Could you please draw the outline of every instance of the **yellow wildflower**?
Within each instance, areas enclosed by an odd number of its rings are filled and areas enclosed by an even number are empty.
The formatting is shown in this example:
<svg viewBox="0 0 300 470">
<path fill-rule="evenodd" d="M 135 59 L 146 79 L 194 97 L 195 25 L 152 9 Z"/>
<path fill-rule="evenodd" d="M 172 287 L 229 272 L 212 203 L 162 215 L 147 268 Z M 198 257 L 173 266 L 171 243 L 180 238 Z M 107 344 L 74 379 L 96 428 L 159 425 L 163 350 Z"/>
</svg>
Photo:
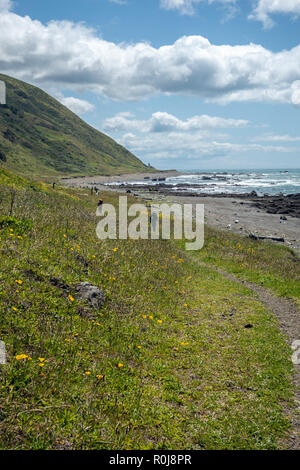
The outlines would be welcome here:
<svg viewBox="0 0 300 470">
<path fill-rule="evenodd" d="M 118 248 L 114 248 L 113 251 L 113 252 L 117 252 L 118 250 Z"/>
<path fill-rule="evenodd" d="M 147 318 L 147 315 L 142 315 L 142 318 L 145 319 Z"/>
<path fill-rule="evenodd" d="M 28 355 L 23 354 L 15 356 L 16 360 L 19 360 L 26 359 L 29 357 L 27 356 Z"/>
<path fill-rule="evenodd" d="M 70 294 L 68 297 L 71 302 L 73 302 L 75 300 Z"/>
<path fill-rule="evenodd" d="M 86 371 L 85 374 L 86 375 L 88 376 L 92 373 L 90 371 Z"/>
<path fill-rule="evenodd" d="M 98 374 L 100 375 L 96 375 L 97 379 L 100 380 L 104 378 L 104 375 Z"/>
<path fill-rule="evenodd" d="M 162 320 L 158 320 L 156 321 L 160 324 L 162 324 Z"/>
<path fill-rule="evenodd" d="M 125 366 L 121 363 L 118 363 L 118 367 L 121 368 Z"/>
<path fill-rule="evenodd" d="M 12 306 L 12 310 L 16 312 L 17 310 L 17 308 L 13 307 Z"/>
<path fill-rule="evenodd" d="M 14 281 L 20 285 L 24 284 L 23 283 L 23 281 L 21 280 L 16 280 Z"/>
</svg>

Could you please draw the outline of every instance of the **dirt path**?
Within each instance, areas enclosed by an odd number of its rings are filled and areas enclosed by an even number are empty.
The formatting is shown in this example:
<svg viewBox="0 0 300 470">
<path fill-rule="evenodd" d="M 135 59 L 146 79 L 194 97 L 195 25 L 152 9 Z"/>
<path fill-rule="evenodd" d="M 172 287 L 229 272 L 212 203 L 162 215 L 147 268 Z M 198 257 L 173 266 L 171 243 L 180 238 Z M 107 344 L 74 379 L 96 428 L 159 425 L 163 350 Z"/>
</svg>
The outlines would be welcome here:
<svg viewBox="0 0 300 470">
<path fill-rule="evenodd" d="M 300 313 L 298 308 L 292 300 L 286 299 L 281 297 L 277 297 L 275 294 L 260 286 L 244 280 L 242 280 L 227 272 L 217 267 L 201 262 L 200 263 L 202 266 L 213 269 L 231 281 L 241 284 L 253 292 L 257 294 L 259 301 L 267 307 L 271 312 L 275 314 L 279 321 L 282 330 L 286 336 L 290 345 L 296 340 L 300 340 Z M 285 448 L 293 450 L 300 450 L 300 369 L 300 365 L 295 365 L 294 382 L 296 387 L 295 396 L 295 400 L 297 404 L 297 410 L 292 417 L 292 430 L 290 435 L 285 444 Z"/>
</svg>

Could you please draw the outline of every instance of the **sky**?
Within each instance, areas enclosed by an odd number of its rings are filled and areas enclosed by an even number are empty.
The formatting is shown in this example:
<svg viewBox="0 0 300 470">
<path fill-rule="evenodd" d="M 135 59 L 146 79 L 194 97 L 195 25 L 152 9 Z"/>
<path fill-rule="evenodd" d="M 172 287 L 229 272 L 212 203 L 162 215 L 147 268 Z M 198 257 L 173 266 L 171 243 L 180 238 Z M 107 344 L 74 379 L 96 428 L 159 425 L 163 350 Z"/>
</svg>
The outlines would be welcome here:
<svg viewBox="0 0 300 470">
<path fill-rule="evenodd" d="M 38 0 L 0 0 L 0 72 L 38 86 L 49 93 L 95 128 L 109 135 L 131 151 L 144 162 L 161 169 L 176 169 L 180 170 L 300 168 L 300 0 L 53 0 L 49 2 Z"/>
</svg>

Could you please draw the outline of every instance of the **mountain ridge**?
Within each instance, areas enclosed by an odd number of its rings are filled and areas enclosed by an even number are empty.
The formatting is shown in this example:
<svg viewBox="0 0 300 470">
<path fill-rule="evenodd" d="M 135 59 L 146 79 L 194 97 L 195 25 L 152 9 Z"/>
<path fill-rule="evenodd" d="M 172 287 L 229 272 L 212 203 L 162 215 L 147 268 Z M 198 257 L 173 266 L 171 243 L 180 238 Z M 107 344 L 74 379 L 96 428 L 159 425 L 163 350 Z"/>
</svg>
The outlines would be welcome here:
<svg viewBox="0 0 300 470">
<path fill-rule="evenodd" d="M 0 74 L 0 79 L 6 84 L 6 104 L 0 106 L 0 163 L 10 170 L 27 175 L 47 176 L 83 175 L 90 175 L 101 174 L 105 175 L 147 171 L 148 167 L 128 150 L 106 135 L 91 126 L 55 99 L 41 89 L 9 76 Z"/>
</svg>

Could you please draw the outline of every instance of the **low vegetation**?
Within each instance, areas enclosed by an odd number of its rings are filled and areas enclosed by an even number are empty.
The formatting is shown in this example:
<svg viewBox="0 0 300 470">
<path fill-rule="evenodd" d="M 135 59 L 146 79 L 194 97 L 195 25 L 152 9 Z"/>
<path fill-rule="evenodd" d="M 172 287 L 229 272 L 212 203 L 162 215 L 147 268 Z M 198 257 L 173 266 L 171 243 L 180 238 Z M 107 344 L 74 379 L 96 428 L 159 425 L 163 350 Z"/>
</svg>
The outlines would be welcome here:
<svg viewBox="0 0 300 470">
<path fill-rule="evenodd" d="M 274 316 L 245 287 L 232 283 L 211 269 L 199 266 L 198 257 L 234 270 L 231 252 L 241 265 L 248 259 L 253 271 L 266 274 L 268 266 L 264 253 L 249 255 L 246 242 L 210 231 L 204 250 L 198 254 L 186 252 L 172 241 L 128 241 L 98 240 L 94 232 L 97 220 L 95 216 L 96 200 L 88 191 L 69 189 L 31 182 L 4 171 L 0 172 L 0 248 L 1 256 L 0 279 L 0 338 L 7 345 L 8 365 L 1 365 L 0 392 L 0 449 L 277 449 L 290 427 L 286 410 L 293 406 L 292 398 L 290 350 Z M 98 311 L 92 311 L 77 297 L 75 286 L 84 280 L 103 289 L 107 298 L 104 307 Z M 280 272 L 274 261 L 270 268 L 270 275 L 281 277 L 289 266 L 283 264 Z M 285 259 L 286 251 L 270 247 L 270 253 L 279 260 Z M 117 194 L 107 193 L 104 201 L 117 203 Z M 11 211 L 12 193 L 15 202 Z"/>
<path fill-rule="evenodd" d="M 0 105 L 0 164 L 20 174 L 48 177 L 52 178 L 61 175 L 117 174 L 129 172 L 138 172 L 151 170 L 129 151 L 109 137 L 90 126 L 64 106 L 56 100 L 40 89 L 8 76 L 0 74 L 0 80 L 5 81 L 7 93 L 7 105 Z"/>
<path fill-rule="evenodd" d="M 247 238 L 206 227 L 206 242 L 203 250 L 197 253 L 198 257 L 205 262 L 221 268 L 232 273 L 240 278 L 256 283 L 273 291 L 278 295 L 285 297 L 291 298 L 300 304 L 300 265 L 299 258 L 292 250 L 285 247 L 276 245 L 271 242 L 256 241 Z"/>
</svg>

